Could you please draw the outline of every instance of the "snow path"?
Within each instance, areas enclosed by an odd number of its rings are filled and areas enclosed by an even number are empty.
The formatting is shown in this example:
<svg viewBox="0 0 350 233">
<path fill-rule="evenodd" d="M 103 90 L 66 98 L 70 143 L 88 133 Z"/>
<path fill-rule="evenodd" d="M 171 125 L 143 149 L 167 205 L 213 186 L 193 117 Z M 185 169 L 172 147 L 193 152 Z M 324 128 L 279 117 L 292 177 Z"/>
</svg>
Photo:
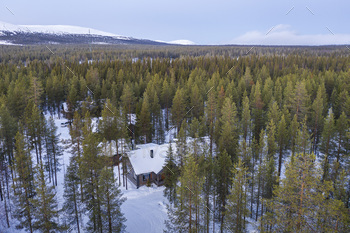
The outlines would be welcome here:
<svg viewBox="0 0 350 233">
<path fill-rule="evenodd" d="M 143 186 L 138 189 L 135 188 L 135 186 L 130 187 L 130 183 L 128 181 L 128 191 L 123 186 L 122 191 L 124 195 L 127 199 L 122 206 L 122 212 L 124 213 L 127 220 L 125 225 L 127 226 L 126 231 L 130 233 L 159 233 L 163 232 L 164 226 L 164 222 L 167 217 L 167 211 L 164 203 L 166 200 L 163 195 L 164 187 L 149 187 Z"/>
</svg>

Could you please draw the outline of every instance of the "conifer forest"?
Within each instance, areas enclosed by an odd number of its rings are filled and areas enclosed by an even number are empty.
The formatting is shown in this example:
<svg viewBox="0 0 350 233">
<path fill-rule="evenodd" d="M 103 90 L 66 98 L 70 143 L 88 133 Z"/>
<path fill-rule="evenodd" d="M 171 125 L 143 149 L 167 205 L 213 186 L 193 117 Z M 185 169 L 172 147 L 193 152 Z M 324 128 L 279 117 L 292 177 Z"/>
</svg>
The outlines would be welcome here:
<svg viewBox="0 0 350 233">
<path fill-rule="evenodd" d="M 153 232 L 227 233 L 252 232 L 350 232 L 350 50 L 345 46 L 252 46 L 104 45 L 51 45 L 10 46 L 0 45 L 0 233 L 37 232 L 91 233 L 133 232 L 132 227 L 147 229 L 147 224 L 153 224 Z M 162 170 L 153 183 L 151 174 L 140 176 L 141 183 L 133 183 L 131 170 L 138 174 L 129 155 L 148 146 L 166 146 L 166 150 L 162 155 L 152 149 L 150 161 L 159 161 L 157 155 L 165 158 Z M 141 221 L 148 216 L 155 222 Z M 137 164 L 145 170 L 149 164 Z M 136 199 L 145 192 L 145 199 Z M 132 221 L 141 225 L 133 226 Z"/>
</svg>

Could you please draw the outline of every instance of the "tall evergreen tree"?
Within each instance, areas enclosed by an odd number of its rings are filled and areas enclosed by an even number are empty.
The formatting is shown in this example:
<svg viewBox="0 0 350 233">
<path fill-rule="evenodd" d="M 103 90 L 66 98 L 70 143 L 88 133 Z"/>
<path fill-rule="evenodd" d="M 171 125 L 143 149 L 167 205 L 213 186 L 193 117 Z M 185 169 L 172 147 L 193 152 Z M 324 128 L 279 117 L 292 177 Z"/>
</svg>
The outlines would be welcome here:
<svg viewBox="0 0 350 233">
<path fill-rule="evenodd" d="M 323 115 L 322 117 L 324 106 L 324 101 L 322 95 L 322 90 L 320 87 L 317 92 L 317 96 L 312 105 L 312 118 L 311 118 L 313 122 L 313 151 L 316 152 L 317 146 L 322 128 L 322 123 Z"/>
<path fill-rule="evenodd" d="M 64 212 L 64 216 L 66 221 L 67 227 L 72 230 L 75 230 L 80 233 L 81 229 L 82 217 L 81 219 L 82 209 L 81 207 L 82 201 L 79 194 L 79 185 L 80 179 L 77 173 L 78 169 L 77 157 L 73 155 L 70 159 L 69 167 L 68 165 L 67 170 L 64 179 L 64 203 L 62 209 Z"/>
<path fill-rule="evenodd" d="M 101 193 L 97 196 L 100 200 L 101 206 L 99 215 L 101 215 L 102 221 L 101 228 L 101 232 L 107 232 L 111 233 L 118 232 L 124 232 L 126 227 L 124 223 L 126 220 L 121 210 L 121 205 L 126 199 L 122 197 L 122 194 L 119 188 L 116 184 L 114 177 L 113 172 L 110 168 L 104 167 L 101 172 L 99 179 L 99 187 L 98 192 Z"/>
<path fill-rule="evenodd" d="M 247 196 L 248 185 L 247 172 L 248 168 L 244 166 L 244 164 L 240 158 L 237 163 L 234 167 L 231 191 L 227 201 L 226 214 L 225 227 L 231 232 L 245 232 L 247 222 L 246 219 L 249 213 L 247 202 L 248 197 Z"/>
<path fill-rule="evenodd" d="M 180 185 L 177 192 L 179 201 L 173 207 L 168 205 L 168 214 L 169 220 L 165 220 L 166 228 L 165 232 L 198 232 L 202 230 L 202 225 L 200 221 L 200 217 L 203 207 L 201 198 L 202 186 L 204 181 L 203 177 L 200 177 L 198 164 L 197 164 L 193 155 L 189 155 L 184 166 L 182 173 L 179 179 L 180 181 Z"/>
<path fill-rule="evenodd" d="M 281 184 L 275 189 L 273 198 L 266 202 L 268 211 L 261 220 L 261 230 L 265 232 L 330 232 L 343 232 L 350 228 L 348 225 L 343 225 L 342 222 L 346 216 L 346 212 L 343 205 L 340 201 L 329 198 L 328 193 L 332 191 L 332 186 L 329 181 L 321 182 L 321 172 L 313 161 L 315 160 L 315 155 L 305 154 L 298 154 L 289 161 L 286 165 L 285 179 L 282 179 Z"/>
<path fill-rule="evenodd" d="M 32 161 L 23 135 L 20 131 L 16 133 L 15 142 L 15 161 L 14 166 L 15 174 L 14 183 L 13 190 L 14 188 L 15 217 L 18 221 L 16 228 L 23 229 L 31 233 L 35 230 L 33 226 L 34 220 L 34 209 L 32 204 L 30 201 L 33 197 L 35 193 L 34 191 L 33 182 Z"/>
<path fill-rule="evenodd" d="M 218 209 L 216 218 L 220 223 L 220 228 L 221 232 L 222 232 L 224 228 L 224 224 L 226 209 L 227 197 L 228 197 L 231 185 L 232 169 L 232 161 L 230 157 L 225 150 L 224 152 L 219 154 L 215 164 L 215 168 L 216 190 L 216 208 Z"/>
<path fill-rule="evenodd" d="M 278 153 L 279 151 L 278 160 L 278 176 L 280 176 L 281 172 L 282 162 L 284 154 L 285 151 L 287 146 L 288 140 L 288 132 L 284 114 L 282 115 L 277 127 L 276 137 L 278 146 Z"/>
<path fill-rule="evenodd" d="M 219 145 L 219 149 L 222 153 L 225 150 L 231 158 L 234 163 L 237 159 L 238 141 L 239 137 L 237 113 L 236 107 L 234 103 L 231 103 L 231 100 L 228 98 L 226 98 L 222 109 L 222 116 L 220 120 L 221 120 L 222 127 L 220 133 Z"/>
<path fill-rule="evenodd" d="M 164 191 L 164 196 L 166 196 L 170 204 L 174 204 L 176 201 L 177 196 L 176 189 L 178 178 L 178 169 L 175 160 L 172 147 L 172 143 L 170 143 L 165 162 L 164 170 L 164 174 L 165 178 L 164 183 L 165 188 Z"/>
<path fill-rule="evenodd" d="M 140 136 L 144 137 L 144 142 L 147 143 L 151 142 L 152 140 L 152 127 L 151 120 L 152 122 L 151 115 L 150 106 L 148 94 L 145 92 L 143 97 L 142 106 L 140 114 L 137 118 L 137 123 L 139 134 Z"/>
<path fill-rule="evenodd" d="M 33 229 L 38 230 L 41 232 L 48 233 L 52 232 L 52 230 L 59 230 L 60 228 L 58 221 L 57 202 L 55 196 L 56 194 L 53 186 L 48 187 L 42 166 L 42 165 L 36 167 L 36 172 L 35 187 L 36 194 L 31 201 L 31 202 L 34 207 Z"/>
<path fill-rule="evenodd" d="M 243 139 L 246 141 L 247 140 L 247 136 L 251 136 L 249 135 L 251 128 L 251 114 L 250 109 L 249 98 L 246 96 L 243 100 L 242 120 L 241 122 L 242 122 L 243 135 Z"/>
<path fill-rule="evenodd" d="M 60 134 L 57 134 L 57 127 L 52 117 L 51 116 L 48 122 L 46 140 L 46 155 L 47 159 L 46 168 L 47 168 L 49 172 L 49 176 L 52 175 L 52 180 L 55 186 L 57 186 L 57 173 L 60 169 L 59 170 L 60 162 L 60 158 L 63 154 L 61 146 L 59 143 L 59 140 Z"/>
<path fill-rule="evenodd" d="M 177 128 L 177 132 L 179 133 L 181 126 L 181 124 L 185 116 L 186 112 L 186 106 L 184 92 L 182 89 L 178 88 L 174 97 L 171 111 L 172 115 L 172 122 Z"/>
<path fill-rule="evenodd" d="M 334 116 L 332 110 L 333 109 L 330 109 L 327 117 L 324 121 L 324 128 L 322 134 L 321 149 L 320 147 L 322 154 L 323 152 L 323 180 L 325 179 L 329 179 L 330 172 L 329 169 L 329 161 L 331 157 L 331 160 L 333 156 L 333 152 L 335 149 L 334 142 L 333 142 L 335 127 Z"/>
</svg>

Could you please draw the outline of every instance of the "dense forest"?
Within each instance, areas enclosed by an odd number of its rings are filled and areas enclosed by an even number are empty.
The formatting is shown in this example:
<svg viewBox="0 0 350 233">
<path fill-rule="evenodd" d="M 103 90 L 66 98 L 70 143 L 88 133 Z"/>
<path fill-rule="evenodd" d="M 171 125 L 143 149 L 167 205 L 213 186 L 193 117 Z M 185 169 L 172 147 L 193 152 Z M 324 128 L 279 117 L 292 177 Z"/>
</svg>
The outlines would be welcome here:
<svg viewBox="0 0 350 233">
<path fill-rule="evenodd" d="M 249 226 L 263 232 L 348 232 L 350 227 L 350 67 L 349 50 L 345 47 L 275 47 L 195 46 L 191 47 L 177 46 L 160 47 L 144 46 L 98 46 L 90 47 L 36 46 L 28 47 L 2 46 L 0 58 L 0 220 L 8 227 L 13 224 L 27 232 L 125 232 L 125 218 L 120 208 L 125 200 L 120 191 L 120 185 L 127 186 L 126 153 L 134 144 L 154 142 L 160 144 L 176 138 L 176 150 L 169 146 L 166 161 L 164 194 L 168 201 L 167 209 L 168 215 L 165 232 L 245 232 Z M 65 167 L 59 162 L 64 150 L 72 154 L 64 179 L 64 205 L 59 209 L 55 197 L 57 193 L 57 173 Z M 115 140 L 118 149 L 122 147 L 118 177 L 114 175 L 110 165 L 108 144 Z M 66 119 L 71 140 L 61 141 L 53 116 Z M 85 216 L 88 220 L 82 229 Z M 136 124 L 131 120 L 136 115 Z M 189 137 L 195 140 L 188 144 Z"/>
</svg>

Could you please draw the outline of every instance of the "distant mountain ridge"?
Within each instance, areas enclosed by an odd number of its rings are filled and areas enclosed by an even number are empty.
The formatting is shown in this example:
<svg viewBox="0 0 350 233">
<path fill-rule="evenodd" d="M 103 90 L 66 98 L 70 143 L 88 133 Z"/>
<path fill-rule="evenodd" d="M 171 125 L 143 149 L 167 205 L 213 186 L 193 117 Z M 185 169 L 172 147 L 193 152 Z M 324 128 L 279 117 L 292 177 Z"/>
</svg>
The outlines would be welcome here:
<svg viewBox="0 0 350 233">
<path fill-rule="evenodd" d="M 3 22 L 0 22 L 0 44 L 24 45 L 47 44 L 86 44 L 90 43 L 95 44 L 134 44 L 157 45 L 167 45 L 171 44 L 192 45 L 195 43 L 187 40 L 177 40 L 170 42 L 159 41 L 144 39 L 139 39 L 131 37 L 123 36 L 98 30 L 75 26 L 63 25 L 15 25 Z"/>
</svg>

